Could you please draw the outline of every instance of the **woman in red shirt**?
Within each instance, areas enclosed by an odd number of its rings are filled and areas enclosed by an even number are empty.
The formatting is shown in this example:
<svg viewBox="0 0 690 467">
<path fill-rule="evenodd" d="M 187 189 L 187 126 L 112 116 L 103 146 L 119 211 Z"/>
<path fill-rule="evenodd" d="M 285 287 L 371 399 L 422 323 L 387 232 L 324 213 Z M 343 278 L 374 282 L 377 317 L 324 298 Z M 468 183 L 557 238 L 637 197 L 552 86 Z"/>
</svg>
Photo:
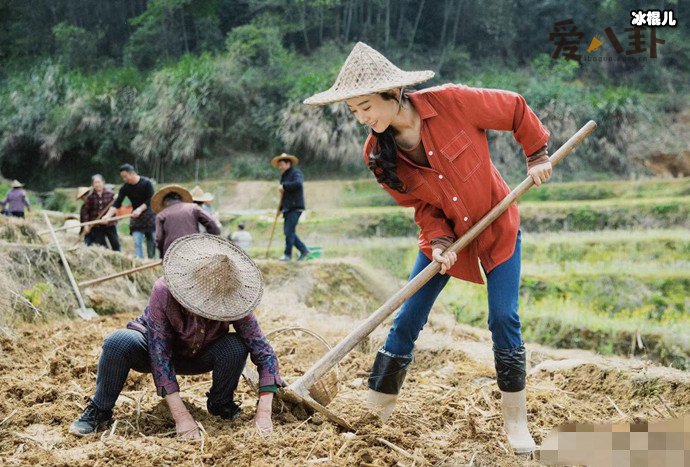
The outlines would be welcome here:
<svg viewBox="0 0 690 467">
<path fill-rule="evenodd" d="M 441 263 L 440 272 L 404 303 L 396 315 L 386 342 L 376 355 L 369 380 L 368 405 L 385 420 L 392 412 L 407 369 L 412 360 L 414 344 L 427 319 L 433 303 L 451 276 L 476 283 L 483 283 L 480 264 L 486 274 L 489 302 L 489 326 L 492 336 L 498 384 L 501 391 L 505 426 L 509 441 L 516 452 L 530 452 L 536 447 L 527 427 L 525 384 L 525 350 L 521 335 L 518 308 L 521 256 L 518 206 L 514 204 L 460 253 L 443 254 L 445 250 L 506 196 L 510 190 L 489 158 L 486 129 L 511 131 L 527 157 L 528 173 L 538 186 L 550 177 L 552 169 L 546 150 L 549 133 L 521 96 L 513 92 L 448 85 L 407 93 L 404 88 L 430 79 L 435 74 L 430 71 L 408 72 L 399 69 L 378 52 L 360 42 L 354 47 L 332 87 L 305 100 L 305 104 L 320 105 L 345 101 L 359 123 L 370 126 L 371 132 L 364 145 L 364 161 L 384 189 L 402 206 L 415 207 L 415 221 L 420 227 L 419 254 L 410 276 L 414 277 L 432 261 Z"/>
</svg>

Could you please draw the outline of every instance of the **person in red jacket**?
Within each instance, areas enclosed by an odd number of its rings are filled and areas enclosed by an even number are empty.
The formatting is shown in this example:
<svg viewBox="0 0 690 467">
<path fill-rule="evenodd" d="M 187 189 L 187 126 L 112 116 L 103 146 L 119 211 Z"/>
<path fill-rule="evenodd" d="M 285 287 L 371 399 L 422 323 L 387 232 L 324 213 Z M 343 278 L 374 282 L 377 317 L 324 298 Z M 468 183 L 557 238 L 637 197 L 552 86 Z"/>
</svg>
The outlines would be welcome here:
<svg viewBox="0 0 690 467">
<path fill-rule="evenodd" d="M 506 432 L 512 448 L 519 453 L 532 452 L 536 447 L 527 427 L 526 406 L 526 356 L 518 312 L 521 254 L 521 238 L 518 207 L 515 203 L 468 246 L 456 254 L 444 252 L 509 193 L 509 188 L 490 159 L 486 130 L 511 131 L 525 153 L 528 174 L 538 186 L 550 177 L 552 169 L 546 150 L 550 134 L 520 95 L 513 92 L 449 84 L 408 93 L 404 88 L 428 80 L 435 74 L 431 71 L 406 72 L 398 68 L 377 51 L 360 42 L 352 50 L 332 87 L 305 100 L 309 106 L 344 101 L 357 120 L 371 129 L 364 146 L 364 161 L 381 185 L 401 206 L 414 207 L 415 222 L 421 227 L 418 256 L 410 276 L 410 280 L 434 260 L 441 264 L 440 272 L 404 303 L 396 315 L 384 346 L 377 353 L 368 382 L 369 386 L 368 405 L 385 420 L 391 415 L 413 354 L 414 344 L 427 319 L 433 303 L 451 276 L 467 281 L 484 284 L 479 265 L 486 275 L 489 313 L 488 323 L 492 336 L 498 386 L 502 393 L 502 405 Z"/>
</svg>

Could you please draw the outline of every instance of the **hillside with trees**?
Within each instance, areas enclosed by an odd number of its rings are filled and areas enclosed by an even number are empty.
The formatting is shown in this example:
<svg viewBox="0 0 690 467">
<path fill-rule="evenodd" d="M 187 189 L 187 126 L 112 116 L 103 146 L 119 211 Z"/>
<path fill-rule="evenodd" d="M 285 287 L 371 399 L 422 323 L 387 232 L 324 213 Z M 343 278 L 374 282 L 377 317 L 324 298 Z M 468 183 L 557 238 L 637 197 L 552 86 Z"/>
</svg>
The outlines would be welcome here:
<svg viewBox="0 0 690 467">
<path fill-rule="evenodd" d="M 409 69 L 433 69 L 437 75 L 429 85 L 452 82 L 514 90 L 522 94 L 551 130 L 554 148 L 590 118 L 600 123 L 596 136 L 555 175 L 561 179 L 633 178 L 654 173 L 684 175 L 690 154 L 690 143 L 682 136 L 690 123 L 687 94 L 690 48 L 686 20 L 676 1 L 658 2 L 649 9 L 673 10 L 679 26 L 657 28 L 656 58 L 651 58 L 650 28 L 641 28 L 646 38 L 644 60 L 588 62 L 583 59 L 591 38 L 603 39 L 600 54 L 618 56 L 604 30 L 610 27 L 627 49 L 630 11 L 640 7 L 636 2 L 611 0 L 578 2 L 503 0 L 482 3 L 460 0 L 125 0 L 116 3 L 93 0 L 8 0 L 0 8 L 0 170 L 5 178 L 22 178 L 30 188 L 41 190 L 80 183 L 95 171 L 114 179 L 118 165 L 128 160 L 159 181 L 200 178 L 264 178 L 271 175 L 266 160 L 285 149 L 301 155 L 309 176 L 363 176 L 360 149 L 365 133 L 343 106 L 308 108 L 300 103 L 305 97 L 330 85 L 354 42 L 361 40 L 384 52 L 395 63 Z M 489 132 L 495 163 L 513 180 L 523 175 L 521 152 L 510 136 Z M 554 24 L 569 18 L 582 34 L 579 46 L 582 62 L 555 57 Z"/>
</svg>

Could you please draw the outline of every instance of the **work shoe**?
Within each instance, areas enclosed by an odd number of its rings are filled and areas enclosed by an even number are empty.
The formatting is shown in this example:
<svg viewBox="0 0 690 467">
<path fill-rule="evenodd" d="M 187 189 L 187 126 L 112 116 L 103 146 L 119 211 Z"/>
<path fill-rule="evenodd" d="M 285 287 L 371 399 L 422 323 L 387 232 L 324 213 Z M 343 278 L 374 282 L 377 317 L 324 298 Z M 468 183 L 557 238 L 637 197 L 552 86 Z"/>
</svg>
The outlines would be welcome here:
<svg viewBox="0 0 690 467">
<path fill-rule="evenodd" d="M 284 255 L 279 258 L 279 261 L 287 262 L 291 261 L 291 257 L 287 256 L 288 255 Z"/>
<path fill-rule="evenodd" d="M 218 416 L 223 419 L 230 420 L 234 420 L 240 417 L 242 410 L 239 404 L 235 401 L 230 401 L 229 403 L 220 405 L 213 404 L 210 400 L 207 400 L 207 409 L 209 413 L 215 416 Z"/>
<path fill-rule="evenodd" d="M 532 452 L 536 449 L 536 445 L 529 431 L 527 423 L 526 398 L 526 391 L 524 390 L 517 392 L 502 392 L 502 409 L 504 420 L 505 429 L 510 444 L 516 454 L 527 454 Z"/>
<path fill-rule="evenodd" d="M 301 253 L 297 259 L 297 261 L 301 261 L 306 260 L 311 253 L 312 252 L 308 250 L 304 253 Z"/>
<path fill-rule="evenodd" d="M 76 435 L 82 436 L 97 432 L 99 428 L 107 426 L 112 419 L 112 410 L 104 411 L 96 407 L 96 406 L 91 399 L 80 418 L 72 423 L 69 428 L 69 432 Z"/>
</svg>

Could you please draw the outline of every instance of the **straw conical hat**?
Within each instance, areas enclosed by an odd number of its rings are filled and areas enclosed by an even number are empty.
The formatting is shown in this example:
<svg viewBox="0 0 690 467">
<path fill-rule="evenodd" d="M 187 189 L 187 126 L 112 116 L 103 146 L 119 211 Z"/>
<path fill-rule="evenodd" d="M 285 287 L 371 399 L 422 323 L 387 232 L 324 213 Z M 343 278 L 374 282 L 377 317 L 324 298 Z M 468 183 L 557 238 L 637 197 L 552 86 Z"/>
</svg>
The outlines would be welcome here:
<svg viewBox="0 0 690 467">
<path fill-rule="evenodd" d="M 182 202 L 191 203 L 192 201 L 192 196 L 188 190 L 181 186 L 173 184 L 160 189 L 159 191 L 154 194 L 151 200 L 151 207 L 155 213 L 159 213 L 164 209 L 163 202 L 166 195 L 173 192 L 178 194 L 182 197 Z"/>
<path fill-rule="evenodd" d="M 11 186 L 13 188 L 19 188 L 24 186 L 24 184 L 15 179 L 12 183 Z"/>
<path fill-rule="evenodd" d="M 282 160 L 287 160 L 291 161 L 293 167 L 299 164 L 299 160 L 296 156 L 285 153 L 283 153 L 271 159 L 271 163 L 273 167 L 278 168 L 278 162 Z"/>
<path fill-rule="evenodd" d="M 164 275 L 169 289 L 174 298 L 188 311 L 209 319 L 220 321 L 233 321 L 243 318 L 253 311 L 260 302 L 263 291 L 263 280 L 260 270 L 248 255 L 231 242 L 218 236 L 206 234 L 193 234 L 175 240 L 166 252 L 163 264 Z"/>
<path fill-rule="evenodd" d="M 214 197 L 211 193 L 205 192 L 201 187 L 197 185 L 190 192 L 192 196 L 194 202 L 209 202 L 213 201 Z"/>
<path fill-rule="evenodd" d="M 85 195 L 90 191 L 90 188 L 88 187 L 78 187 L 77 189 L 76 198 L 77 200 L 81 198 Z"/>
<path fill-rule="evenodd" d="M 380 53 L 362 42 L 358 42 L 349 55 L 339 73 L 333 86 L 328 90 L 314 95 L 304 100 L 304 104 L 311 105 L 323 105 L 345 100 L 354 97 L 371 94 L 424 82 L 434 76 L 434 72 L 429 70 L 408 72 L 400 69 L 394 65 Z"/>
</svg>

